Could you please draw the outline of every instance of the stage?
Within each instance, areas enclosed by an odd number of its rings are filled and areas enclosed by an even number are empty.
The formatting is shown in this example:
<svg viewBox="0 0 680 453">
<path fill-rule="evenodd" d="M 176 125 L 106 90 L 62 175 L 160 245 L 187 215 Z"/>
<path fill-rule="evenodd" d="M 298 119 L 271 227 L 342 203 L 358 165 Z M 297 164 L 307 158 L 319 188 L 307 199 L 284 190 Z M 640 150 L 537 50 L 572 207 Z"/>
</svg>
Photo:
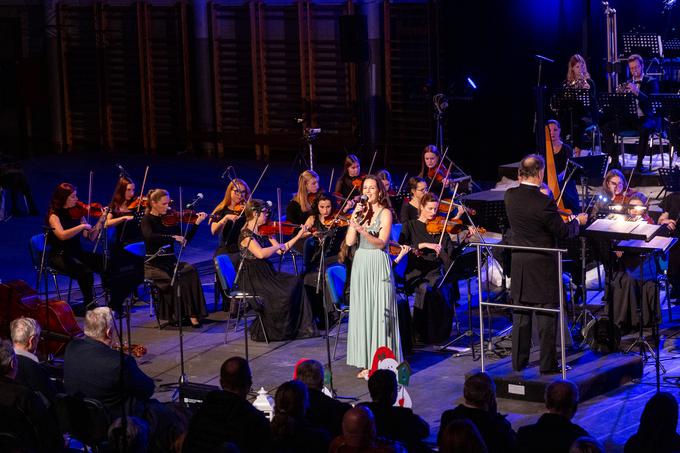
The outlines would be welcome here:
<svg viewBox="0 0 680 453">
<path fill-rule="evenodd" d="M 242 323 L 236 332 L 230 332 L 229 344 L 224 344 L 226 313 L 214 310 L 214 291 L 211 259 L 216 243 L 203 225 L 183 258 L 198 266 L 210 314 L 202 330 L 186 329 L 184 333 L 186 373 L 190 382 L 218 385 L 219 366 L 226 357 L 244 354 Z M 414 410 L 429 422 L 432 440 L 436 439 L 440 413 L 460 403 L 465 375 L 478 368 L 480 364 L 469 356 L 455 356 L 453 352 L 438 352 L 432 346 L 422 346 L 407 358 L 414 372 L 408 390 L 413 401 Z M 643 367 L 642 382 L 627 382 L 580 404 L 574 421 L 603 442 L 610 451 L 620 451 L 627 438 L 636 431 L 639 417 L 646 401 L 655 391 L 653 361 Z M 113 164 L 120 161 L 140 186 L 147 159 L 137 156 L 121 158 L 100 155 L 95 159 L 86 158 L 89 165 L 82 165 L 83 156 L 67 155 L 46 157 L 23 162 L 40 210 L 44 210 L 52 187 L 63 180 L 77 184 L 81 198 L 87 195 L 87 173 L 73 168 L 91 167 L 95 172 L 94 201 L 104 200 L 113 186 L 117 172 Z M 200 191 L 206 196 L 200 208 L 210 211 L 222 196 L 225 185 L 219 178 L 226 165 L 235 165 L 239 177 L 254 183 L 264 164 L 256 161 L 225 161 L 185 158 L 165 158 L 162 162 L 147 160 L 151 166 L 147 188 L 160 187 L 169 189 L 173 198 L 177 197 L 178 185 L 182 185 L 185 199 Z M 174 391 L 160 385 L 177 383 L 180 376 L 178 334 L 176 327 L 158 330 L 155 318 L 149 318 L 148 306 L 139 303 L 132 314 L 132 342 L 146 346 L 148 353 L 139 360 L 142 370 L 156 380 L 158 400 L 169 401 Z M 318 338 L 268 344 L 249 342 L 255 390 L 263 387 L 272 395 L 278 385 L 292 377 L 293 367 L 297 360 L 304 357 L 326 362 L 325 340 Z M 5 281 L 21 278 L 33 285 L 36 277 L 28 253 L 28 237 L 41 232 L 42 217 L 19 217 L 0 224 L 1 231 L 0 278 Z M 361 401 L 369 399 L 366 382 L 356 378 L 357 369 L 345 365 L 345 342 L 346 324 L 343 324 L 337 356 L 333 363 L 334 386 L 338 394 Z M 298 172 L 287 163 L 272 163 L 256 196 L 275 201 L 276 186 L 281 186 L 285 204 L 294 190 Z M 544 410 L 542 403 L 499 397 L 499 410 L 507 415 L 515 428 L 535 421 Z M 680 360 L 675 360 L 676 339 L 663 341 L 661 358 L 669 376 L 680 375 Z M 458 315 L 464 329 L 467 321 L 466 286 L 461 282 L 462 295 Z M 677 323 L 668 323 L 668 315 L 664 304 L 662 335 L 669 336 L 680 329 Z M 322 186 L 327 186 L 331 167 L 319 165 Z M 600 305 L 601 292 L 589 291 L 589 304 Z M 494 327 L 508 325 L 503 313 L 495 315 Z M 662 380 L 662 389 L 677 393 L 677 386 Z M 491 370 L 500 358 L 487 356 L 487 364 Z M 680 319 L 680 309 L 675 307 L 674 319 Z M 284 269 L 292 270 L 290 260 L 284 263 Z M 476 313 L 476 292 L 472 296 Z M 479 326 L 475 315 L 471 325 Z M 67 288 L 67 281 L 62 279 L 62 287 Z"/>
</svg>

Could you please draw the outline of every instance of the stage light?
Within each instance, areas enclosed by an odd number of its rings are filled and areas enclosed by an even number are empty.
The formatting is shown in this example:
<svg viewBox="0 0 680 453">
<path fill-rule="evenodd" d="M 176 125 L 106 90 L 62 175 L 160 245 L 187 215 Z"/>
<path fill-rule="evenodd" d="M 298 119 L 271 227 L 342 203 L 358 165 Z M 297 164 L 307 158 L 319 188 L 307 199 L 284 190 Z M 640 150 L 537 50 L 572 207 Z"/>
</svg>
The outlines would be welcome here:
<svg viewBox="0 0 680 453">
<path fill-rule="evenodd" d="M 467 77 L 467 81 L 471 88 L 475 90 L 477 89 L 477 86 L 473 80 L 469 77 Z"/>
</svg>

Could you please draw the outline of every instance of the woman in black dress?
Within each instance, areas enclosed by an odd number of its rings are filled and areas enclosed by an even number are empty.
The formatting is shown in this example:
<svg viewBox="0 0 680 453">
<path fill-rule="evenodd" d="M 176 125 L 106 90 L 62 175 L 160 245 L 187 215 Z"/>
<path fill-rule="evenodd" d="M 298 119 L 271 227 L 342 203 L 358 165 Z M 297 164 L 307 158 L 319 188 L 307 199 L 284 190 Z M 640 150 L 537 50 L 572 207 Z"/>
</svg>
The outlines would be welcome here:
<svg viewBox="0 0 680 453">
<path fill-rule="evenodd" d="M 225 254 L 231 254 L 238 253 L 238 237 L 241 229 L 245 223 L 245 217 L 241 214 L 247 200 L 250 195 L 250 190 L 247 184 L 239 178 L 235 178 L 227 186 L 223 200 L 217 205 L 213 211 L 209 222 L 212 235 L 219 235 L 219 244 L 214 256 Z M 215 217 L 221 219 L 217 221 L 211 220 Z"/>
<path fill-rule="evenodd" d="M 432 220 L 437 216 L 438 200 L 435 194 L 426 193 L 422 198 L 419 219 L 406 221 L 402 227 L 399 243 L 410 246 L 414 253 L 409 253 L 405 274 L 405 284 L 407 291 L 415 293 L 413 316 L 414 330 L 421 341 L 428 344 L 446 341 L 450 337 L 455 307 L 454 304 L 458 297 L 458 293 L 448 281 L 439 287 L 439 284 L 452 260 L 454 246 L 447 233 L 442 234 L 433 234 L 427 231 L 427 222 Z"/>
<path fill-rule="evenodd" d="M 342 199 L 337 201 L 341 202 L 348 197 L 351 192 L 353 195 L 353 199 L 361 196 L 361 165 L 358 157 L 353 154 L 348 154 L 345 159 L 343 166 L 343 173 L 336 183 L 335 193 L 342 197 Z"/>
<path fill-rule="evenodd" d="M 427 193 L 427 183 L 422 177 L 413 177 L 408 180 L 409 190 L 411 194 L 409 203 L 403 203 L 400 212 L 399 220 L 403 224 L 410 220 L 415 220 L 419 218 L 420 204 L 420 200 L 422 199 L 423 195 Z"/>
<path fill-rule="evenodd" d="M 246 223 L 241 231 L 238 244 L 242 254 L 242 267 L 236 283 L 239 289 L 256 295 L 262 302 L 262 317 L 268 340 L 279 341 L 308 337 L 316 335 L 311 308 L 304 289 L 302 280 L 294 275 L 275 271 L 268 259 L 274 255 L 284 253 L 290 250 L 299 239 L 310 236 L 304 225 L 296 235 L 284 243 L 280 243 L 273 238 L 259 234 L 260 227 L 267 222 L 269 214 L 268 206 L 262 200 L 252 199 L 245 209 Z M 259 323 L 252 323 L 251 328 L 251 338 L 255 341 L 264 341 L 265 338 Z"/>
<path fill-rule="evenodd" d="M 423 151 L 421 165 L 421 170 L 418 176 L 422 178 L 426 181 L 426 186 L 431 193 L 438 194 L 442 193 L 442 187 L 447 188 L 449 187 L 450 179 L 443 177 L 447 171 L 447 167 L 442 163 L 440 167 L 442 155 L 435 145 L 427 145 Z"/>
<path fill-rule="evenodd" d="M 103 266 L 102 256 L 83 250 L 80 241 L 80 236 L 93 240 L 97 234 L 102 222 L 97 222 L 96 228 L 89 224 L 81 213 L 77 212 L 78 197 L 76 188 L 68 183 L 61 183 L 55 189 L 52 196 L 46 218 L 46 222 L 50 228 L 47 241 L 50 248 L 49 263 L 52 268 L 77 280 L 80 289 L 83 296 L 83 304 L 76 307 L 75 314 L 84 315 L 87 307 L 94 301 L 94 273 L 102 274 Z"/>
<path fill-rule="evenodd" d="M 306 170 L 299 175 L 298 182 L 298 189 L 293 198 L 288 204 L 286 210 L 286 221 L 291 224 L 300 225 L 306 222 L 311 213 L 312 203 L 314 199 L 320 191 L 319 182 L 319 177 L 317 173 L 311 170 Z"/>
<path fill-rule="evenodd" d="M 144 266 L 145 276 L 153 281 L 159 291 L 158 317 L 173 322 L 182 322 L 177 313 L 178 303 L 176 299 L 177 285 L 180 285 L 180 298 L 182 318 L 189 317 L 192 327 L 201 328 L 200 318 L 207 316 L 206 306 L 199 276 L 196 270 L 191 264 L 184 262 L 179 263 L 177 276 L 174 287 L 171 287 L 172 276 L 177 262 L 173 247 L 175 242 L 182 244 L 189 243 L 195 234 L 199 225 L 208 215 L 203 212 L 199 213 L 184 236 L 181 227 L 184 223 L 178 223 L 173 226 L 167 226 L 174 222 L 164 222 L 164 217 L 170 217 L 168 213 L 170 200 L 169 193 L 163 189 L 152 189 L 148 195 L 148 206 L 145 214 L 141 222 L 141 229 L 146 249 L 146 261 Z"/>
</svg>

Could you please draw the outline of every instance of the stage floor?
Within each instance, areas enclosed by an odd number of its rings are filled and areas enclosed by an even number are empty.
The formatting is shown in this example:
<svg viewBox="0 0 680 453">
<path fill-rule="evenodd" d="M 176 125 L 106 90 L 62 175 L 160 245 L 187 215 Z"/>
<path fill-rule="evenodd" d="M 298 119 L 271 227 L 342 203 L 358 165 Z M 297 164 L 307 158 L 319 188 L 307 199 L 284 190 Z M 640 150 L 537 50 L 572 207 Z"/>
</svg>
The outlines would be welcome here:
<svg viewBox="0 0 680 453">
<path fill-rule="evenodd" d="M 142 156 L 123 157 L 103 156 L 95 157 L 66 155 L 45 157 L 24 162 L 39 209 L 44 210 L 53 187 L 61 181 L 73 182 L 78 186 L 81 199 L 86 199 L 88 170 L 95 170 L 94 202 L 109 198 L 117 173 L 113 163 L 121 162 L 140 186 L 147 159 Z M 468 356 L 456 357 L 452 352 L 440 353 L 429 347 L 423 347 L 407 358 L 413 370 L 409 391 L 415 410 L 431 424 L 431 440 L 436 439 L 440 413 L 460 402 L 465 373 L 480 366 Z M 591 399 L 581 404 L 574 420 L 606 445 L 608 451 L 620 451 L 627 438 L 637 430 L 639 417 L 648 398 L 655 392 L 653 362 L 644 366 L 642 382 L 625 384 L 617 389 Z M 165 187 L 176 199 L 178 185 L 182 184 L 186 200 L 201 191 L 205 196 L 203 207 L 208 211 L 220 200 L 225 186 L 219 177 L 226 165 L 236 165 L 238 176 L 247 180 L 252 187 L 264 164 L 254 161 L 244 162 L 172 157 L 152 159 L 147 187 Z M 230 342 L 224 345 L 225 312 L 211 312 L 205 326 L 199 331 L 187 329 L 184 337 L 186 374 L 191 382 L 218 385 L 219 367 L 223 360 L 233 355 L 244 355 L 242 324 L 235 333 L 230 333 Z M 326 362 L 325 341 L 319 338 L 265 344 L 249 342 L 255 390 L 263 387 L 273 395 L 278 385 L 292 377 L 293 367 L 297 360 L 304 357 Z M 159 331 L 146 306 L 137 305 L 132 316 L 132 342 L 147 346 L 148 354 L 139 360 L 142 369 L 156 380 L 158 385 L 177 383 L 180 374 L 178 332 L 170 328 Z M 28 238 L 41 232 L 42 217 L 19 217 L 0 224 L 0 277 L 3 281 L 23 279 L 33 284 L 35 275 L 28 252 Z M 358 370 L 345 364 L 345 323 L 333 368 L 335 388 L 339 394 L 363 401 L 369 398 L 366 382 L 355 377 Z M 213 310 L 214 293 L 209 265 L 216 244 L 206 228 L 202 228 L 184 257 L 188 261 L 199 265 L 209 310 Z M 282 186 L 284 204 L 295 190 L 298 169 L 290 167 L 290 163 L 272 163 L 257 196 L 274 201 L 277 186 Z M 499 410 L 507 415 L 515 428 L 535 421 L 544 410 L 543 404 L 500 398 Z M 670 377 L 680 375 L 680 360 L 676 360 L 676 340 L 670 339 L 663 343 L 662 360 Z M 669 323 L 664 305 L 663 335 L 670 335 L 680 329 L 679 323 Z M 320 165 L 317 169 L 321 176 L 323 186 L 327 186 L 331 167 Z M 156 398 L 165 402 L 172 397 L 172 391 L 158 387 Z M 462 295 L 459 319 L 466 321 L 465 286 L 461 284 Z M 589 303 L 600 303 L 601 292 L 590 291 Z M 678 394 L 677 385 L 663 381 L 663 389 Z M 390 168 L 396 180 L 402 173 Z M 676 307 L 674 319 L 680 320 L 680 311 Z"/>
</svg>

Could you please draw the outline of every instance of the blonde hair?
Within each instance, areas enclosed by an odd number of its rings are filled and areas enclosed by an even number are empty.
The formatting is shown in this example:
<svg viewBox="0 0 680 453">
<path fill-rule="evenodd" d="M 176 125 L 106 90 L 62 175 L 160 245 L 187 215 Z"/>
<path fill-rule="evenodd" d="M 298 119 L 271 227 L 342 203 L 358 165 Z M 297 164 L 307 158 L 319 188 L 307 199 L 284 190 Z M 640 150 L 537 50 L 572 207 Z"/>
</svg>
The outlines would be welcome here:
<svg viewBox="0 0 680 453">
<path fill-rule="evenodd" d="M 38 322 L 34 319 L 26 317 L 20 317 L 12 321 L 10 325 L 10 329 L 12 342 L 20 345 L 27 346 L 31 337 L 39 337 L 41 332 L 41 328 Z"/>
<path fill-rule="evenodd" d="M 571 56 L 568 65 L 568 70 L 566 78 L 568 82 L 572 82 L 577 80 L 581 77 L 575 76 L 573 68 L 577 65 L 575 64 L 581 63 L 583 72 L 581 73 L 586 80 L 591 78 L 590 74 L 588 73 L 587 66 L 585 59 L 579 54 L 575 54 Z"/>
<path fill-rule="evenodd" d="M 226 189 L 224 196 L 222 200 L 215 208 L 212 212 L 212 214 L 216 214 L 231 204 L 231 194 L 234 188 L 238 185 L 243 187 L 246 193 L 243 197 L 244 203 L 250 195 L 250 189 L 248 185 L 242 179 L 238 178 L 234 178 L 229 184 Z"/>
<path fill-rule="evenodd" d="M 156 203 L 160 201 L 165 196 L 169 197 L 169 192 L 164 189 L 151 189 L 148 193 L 148 198 L 149 202 L 145 211 L 147 214 L 151 212 L 152 203 Z"/>
<path fill-rule="evenodd" d="M 302 172 L 299 176 L 298 181 L 298 190 L 295 195 L 293 199 L 299 203 L 303 212 L 307 212 L 311 211 L 312 207 L 309 201 L 308 196 L 309 194 L 306 187 L 308 182 L 314 179 L 319 180 L 318 174 L 312 170 L 307 170 Z"/>
</svg>

